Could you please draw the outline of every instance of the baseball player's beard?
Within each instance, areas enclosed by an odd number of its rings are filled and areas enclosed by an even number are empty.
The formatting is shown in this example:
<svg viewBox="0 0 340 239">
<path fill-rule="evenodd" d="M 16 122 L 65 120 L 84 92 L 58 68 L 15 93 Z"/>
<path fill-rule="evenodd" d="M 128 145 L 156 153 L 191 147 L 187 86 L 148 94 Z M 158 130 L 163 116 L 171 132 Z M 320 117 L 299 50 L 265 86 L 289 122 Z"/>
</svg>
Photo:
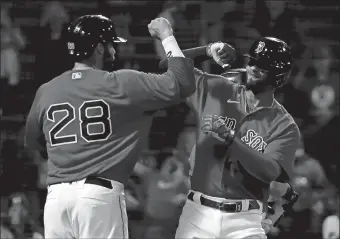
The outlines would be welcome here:
<svg viewBox="0 0 340 239">
<path fill-rule="evenodd" d="M 108 71 L 109 71 L 109 72 L 114 70 L 114 61 L 113 56 L 110 55 L 109 51 L 105 48 L 104 54 L 103 57 L 103 70 Z"/>
<path fill-rule="evenodd" d="M 247 90 L 251 90 L 255 95 L 265 91 L 269 89 L 270 87 L 271 86 L 269 77 L 265 78 L 266 79 L 256 80 L 255 81 L 251 78 L 253 77 L 251 75 L 250 78 L 248 78 L 245 84 Z"/>
</svg>

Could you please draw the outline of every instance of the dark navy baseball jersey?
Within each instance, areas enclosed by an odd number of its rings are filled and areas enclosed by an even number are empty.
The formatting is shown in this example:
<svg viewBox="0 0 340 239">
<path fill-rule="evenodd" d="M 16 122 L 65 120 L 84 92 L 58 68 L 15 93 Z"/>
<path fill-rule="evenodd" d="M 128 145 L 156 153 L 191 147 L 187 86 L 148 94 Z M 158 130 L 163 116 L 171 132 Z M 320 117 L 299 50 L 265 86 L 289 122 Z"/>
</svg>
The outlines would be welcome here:
<svg viewBox="0 0 340 239">
<path fill-rule="evenodd" d="M 208 115 L 218 115 L 225 123 L 230 128 L 236 130 L 236 137 L 239 137 L 244 143 L 253 149 L 268 155 L 279 163 L 283 172 L 279 180 L 283 179 L 287 179 L 291 176 L 295 153 L 299 139 L 299 131 L 297 126 L 290 114 L 275 100 L 272 107 L 264 108 L 260 108 L 250 112 L 248 109 L 249 103 L 247 100 L 245 87 L 241 84 L 241 76 L 246 73 L 235 72 L 231 72 L 225 76 L 207 74 L 195 68 L 196 87 L 196 91 L 192 96 L 187 99 L 187 102 L 195 112 L 198 120 L 197 125 L 202 126 L 202 119 Z M 191 186 L 193 190 L 212 196 L 233 199 L 266 199 L 269 185 L 262 182 L 243 169 L 237 158 L 233 157 L 233 152 L 223 145 L 219 145 L 215 139 L 204 133 L 198 126 L 197 131 L 197 140 L 190 157 L 191 173 Z"/>
<path fill-rule="evenodd" d="M 25 140 L 27 147 L 38 150 L 42 150 L 46 147 L 48 158 L 48 171 L 47 184 L 73 181 L 83 179 L 90 175 L 99 176 L 125 183 L 146 143 L 153 115 L 146 112 L 157 110 L 178 103 L 180 99 L 189 96 L 195 89 L 193 70 L 193 63 L 191 59 L 176 57 L 171 57 L 168 61 L 168 71 L 161 75 L 149 74 L 132 70 L 119 70 L 112 73 L 92 68 L 67 71 L 39 88 L 27 119 Z"/>
</svg>

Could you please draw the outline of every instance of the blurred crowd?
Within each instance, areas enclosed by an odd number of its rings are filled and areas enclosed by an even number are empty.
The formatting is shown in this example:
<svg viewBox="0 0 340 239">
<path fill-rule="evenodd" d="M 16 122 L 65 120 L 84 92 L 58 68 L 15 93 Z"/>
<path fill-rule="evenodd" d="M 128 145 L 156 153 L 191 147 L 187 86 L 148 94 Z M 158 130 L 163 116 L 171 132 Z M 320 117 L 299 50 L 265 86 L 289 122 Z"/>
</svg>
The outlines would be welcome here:
<svg viewBox="0 0 340 239">
<path fill-rule="evenodd" d="M 0 88 L 0 140 L 1 238 L 43 238 L 43 226 L 42 219 L 44 202 L 46 195 L 46 162 L 38 156 L 25 151 L 23 144 L 23 130 L 25 119 L 36 90 L 39 86 L 72 67 L 67 55 L 67 50 L 64 41 L 66 26 L 71 20 L 83 14 L 98 13 L 111 17 L 115 22 L 118 34 L 130 40 L 118 49 L 118 58 L 113 70 L 121 68 L 137 69 L 149 72 L 161 72 L 158 65 L 159 60 L 164 58 L 164 51 L 159 41 L 154 41 L 147 32 L 147 23 L 157 16 L 163 16 L 171 22 L 178 42 L 182 49 L 203 45 L 216 41 L 228 42 L 242 53 L 246 52 L 252 41 L 260 36 L 276 36 L 288 42 L 292 47 L 296 60 L 290 82 L 276 92 L 276 97 L 294 117 L 300 128 L 303 137 L 296 155 L 295 171 L 292 183 L 300 197 L 294 208 L 269 234 L 269 238 L 339 238 L 339 183 L 337 179 L 340 150 L 339 143 L 339 40 L 332 34 L 340 31 L 340 23 L 337 16 L 339 8 L 336 1 L 270 0 L 158 1 L 116 1 L 57 1 L 1 2 L 1 65 Z M 131 238 L 174 238 L 174 232 L 189 186 L 188 172 L 190 168 L 188 158 L 195 139 L 196 120 L 188 107 L 184 103 L 156 113 L 148 144 L 136 166 L 126 189 L 127 205 Z M 210 73 L 222 73 L 223 69 L 210 61 L 202 63 L 195 62 L 196 66 Z M 231 67 L 242 67 L 244 60 L 240 57 Z"/>
</svg>

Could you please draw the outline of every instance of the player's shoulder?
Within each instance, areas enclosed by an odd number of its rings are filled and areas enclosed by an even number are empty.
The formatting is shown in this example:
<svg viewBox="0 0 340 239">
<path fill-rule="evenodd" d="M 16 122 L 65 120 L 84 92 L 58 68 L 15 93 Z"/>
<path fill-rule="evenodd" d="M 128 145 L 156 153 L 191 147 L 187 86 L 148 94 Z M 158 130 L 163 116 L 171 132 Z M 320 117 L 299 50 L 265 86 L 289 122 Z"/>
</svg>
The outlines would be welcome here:
<svg viewBox="0 0 340 239">
<path fill-rule="evenodd" d="M 291 114 L 285 109 L 285 107 L 276 100 L 274 100 L 275 106 L 275 107 L 277 110 L 277 118 L 281 120 L 280 121 L 281 123 L 286 125 L 288 129 L 289 128 L 293 130 L 296 131 L 297 134 L 300 135 L 300 131 L 298 126 L 295 120 Z"/>
<path fill-rule="evenodd" d="M 109 72 L 109 78 L 113 80 L 116 80 L 120 82 L 128 81 L 132 79 L 133 80 L 139 78 L 137 77 L 142 77 L 142 72 L 140 71 L 135 70 L 131 69 L 120 69 L 115 71 Z"/>
</svg>

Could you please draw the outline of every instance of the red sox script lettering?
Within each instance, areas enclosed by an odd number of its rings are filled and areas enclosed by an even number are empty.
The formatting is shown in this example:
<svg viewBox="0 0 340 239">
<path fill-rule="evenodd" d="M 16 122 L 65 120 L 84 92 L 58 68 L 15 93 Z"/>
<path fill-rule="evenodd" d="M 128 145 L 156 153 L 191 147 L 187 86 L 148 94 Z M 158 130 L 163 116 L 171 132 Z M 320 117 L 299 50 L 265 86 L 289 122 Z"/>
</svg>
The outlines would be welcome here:
<svg viewBox="0 0 340 239">
<path fill-rule="evenodd" d="M 232 118 L 230 118 L 223 116 L 219 116 L 219 120 L 220 120 L 225 123 L 226 127 L 228 127 L 230 129 L 235 130 L 236 124 L 237 123 L 236 119 Z"/>
<path fill-rule="evenodd" d="M 265 148 L 266 148 L 267 144 L 268 143 L 264 142 L 263 137 L 259 135 L 253 130 L 248 130 L 245 136 L 244 136 L 240 139 L 246 144 L 252 148 L 260 152 L 264 152 Z"/>
</svg>

